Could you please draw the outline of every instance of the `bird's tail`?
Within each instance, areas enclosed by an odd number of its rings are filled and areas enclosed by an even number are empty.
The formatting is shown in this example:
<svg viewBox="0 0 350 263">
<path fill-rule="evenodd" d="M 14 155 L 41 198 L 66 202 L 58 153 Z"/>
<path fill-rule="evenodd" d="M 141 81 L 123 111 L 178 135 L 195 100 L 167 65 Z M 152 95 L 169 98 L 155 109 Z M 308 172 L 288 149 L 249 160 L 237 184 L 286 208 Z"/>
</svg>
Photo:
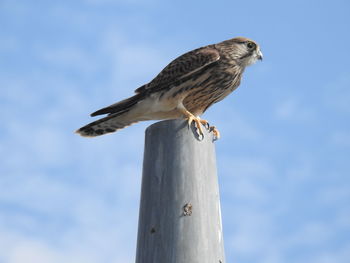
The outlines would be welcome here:
<svg viewBox="0 0 350 263">
<path fill-rule="evenodd" d="M 139 121 L 140 120 L 127 118 L 123 115 L 128 115 L 127 113 L 124 113 L 120 114 L 112 114 L 108 116 L 88 124 L 82 127 L 75 132 L 84 137 L 93 137 L 103 135 L 109 133 L 111 133 L 131 125 Z"/>
<path fill-rule="evenodd" d="M 133 106 L 138 102 L 144 98 L 141 94 L 137 94 L 132 97 L 97 111 L 91 114 L 91 116 L 101 115 L 104 114 L 109 114 L 103 118 L 88 124 L 75 131 L 82 136 L 87 137 L 93 137 L 102 135 L 114 132 L 142 120 L 133 114 Z"/>
</svg>

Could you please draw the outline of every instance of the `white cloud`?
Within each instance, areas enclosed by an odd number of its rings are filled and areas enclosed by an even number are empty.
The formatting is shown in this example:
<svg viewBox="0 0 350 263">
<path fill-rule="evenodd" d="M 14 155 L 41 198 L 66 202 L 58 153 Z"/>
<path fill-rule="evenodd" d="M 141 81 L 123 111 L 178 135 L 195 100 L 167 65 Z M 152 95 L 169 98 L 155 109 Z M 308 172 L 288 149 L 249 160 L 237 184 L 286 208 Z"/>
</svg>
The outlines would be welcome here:
<svg viewBox="0 0 350 263">
<path fill-rule="evenodd" d="M 90 34 L 88 39 L 96 38 L 91 51 L 79 45 L 79 39 L 64 39 L 54 47 L 43 35 L 34 41 L 33 55 L 44 64 L 39 68 L 34 67 L 17 78 L 2 78 L 1 96 L 4 101 L 1 106 L 2 132 L 0 139 L 0 153 L 2 157 L 0 183 L 1 187 L 0 196 L 1 207 L 0 220 L 0 262 L 18 263 L 23 262 L 115 262 L 132 262 L 135 254 L 137 219 L 140 186 L 144 129 L 147 124 L 139 124 L 113 135 L 90 140 L 73 135 L 73 130 L 91 119 L 87 115 L 94 106 L 103 102 L 107 105 L 131 94 L 136 87 L 154 77 L 173 56 L 155 44 L 131 40 L 125 26 L 123 31 L 119 23 L 139 23 L 136 16 L 129 16 L 127 22 L 109 17 L 101 22 L 103 16 L 69 5 L 69 9 L 63 6 L 55 6 L 46 13 L 52 23 L 67 21 L 65 30 L 79 29 L 71 33 Z M 346 206 L 336 206 L 348 198 L 346 187 L 327 188 L 314 204 L 319 211 L 331 206 L 337 209 L 330 223 L 321 220 L 307 221 L 302 213 L 300 223 L 296 224 L 290 220 L 298 204 L 290 207 L 291 203 L 310 198 L 308 191 L 299 196 L 303 188 L 311 186 L 304 183 L 318 182 L 319 175 L 313 167 L 316 161 L 301 152 L 291 152 L 289 165 L 279 164 L 276 156 L 267 156 L 254 152 L 248 156 L 241 153 L 241 157 L 231 157 L 233 145 L 226 145 L 220 160 L 224 219 L 228 224 L 224 227 L 227 252 L 231 258 L 246 259 L 240 262 L 293 262 L 293 255 L 301 248 L 317 247 L 306 256 L 302 254 L 296 262 L 321 263 L 348 262 L 350 245 L 340 240 L 338 249 L 327 246 L 335 241 L 334 236 L 349 229 L 349 211 Z M 224 138 L 234 137 L 239 142 L 255 144 L 259 147 L 266 145 L 264 132 L 244 116 L 232 111 L 232 106 L 223 102 L 219 111 L 225 112 L 209 118 L 221 131 Z M 288 121 L 309 121 L 315 117 L 311 106 L 298 97 L 291 97 L 277 105 L 275 113 L 276 118 Z M 329 106 L 347 113 L 349 108 L 348 76 L 326 90 L 324 99 Z M 338 145 L 349 146 L 347 130 L 340 130 L 332 135 L 331 142 Z M 12 16 L 27 22 L 30 5 L 17 5 Z M 0 46 L 4 50 L 18 50 L 22 44 L 11 37 L 6 37 Z M 65 76 L 73 71 L 84 73 L 84 78 Z M 91 0 L 87 2 L 98 5 L 112 2 Z M 259 74 L 272 68 L 258 67 Z M 104 83 L 86 83 L 98 78 Z M 296 164 L 293 159 L 304 160 Z M 138 1 L 121 1 L 127 4 Z M 271 147 L 282 148 L 274 143 Z M 48 68 L 60 71 L 49 72 Z M 167 47 L 175 49 L 172 43 Z"/>
<path fill-rule="evenodd" d="M 16 245 L 10 248 L 10 252 L 5 261 L 9 263 L 21 263 L 26 262 L 30 263 L 39 262 L 60 262 L 63 258 L 60 257 L 59 253 L 57 253 L 42 243 L 29 240 L 23 241 L 23 240 Z"/>
<path fill-rule="evenodd" d="M 286 248 L 291 247 L 299 246 L 306 247 L 313 247 L 321 245 L 327 243 L 334 236 L 334 231 L 330 227 L 330 225 L 323 222 L 314 222 L 307 222 L 297 229 L 297 232 L 291 233 L 287 240 Z"/>
<path fill-rule="evenodd" d="M 227 248 L 226 252 L 238 261 L 249 261 L 274 262 L 280 262 L 284 261 L 284 251 L 281 249 L 279 237 L 276 236 L 274 229 L 274 219 L 269 212 L 263 210 L 253 209 L 245 207 L 235 207 L 235 216 L 231 219 L 235 224 L 235 231 L 229 236 L 225 235 L 225 243 Z"/>
<path fill-rule="evenodd" d="M 48 91 L 42 87 L 28 95 L 28 87 L 32 82 L 24 78 L 19 82 L 12 83 L 8 80 L 6 103 L 2 112 L 3 120 L 8 123 L 3 127 L 6 135 L 1 136 L 1 155 L 7 157 L 2 161 L 0 183 L 2 187 L 0 194 L 0 202 L 6 205 L 0 218 L 0 244 L 8 244 L 0 248 L 0 261 L 13 263 L 24 262 L 130 262 L 134 259 L 136 240 L 137 217 L 141 175 L 143 135 L 141 128 L 130 128 L 128 133 L 120 132 L 119 139 L 109 136 L 97 140 L 81 138 L 72 132 L 82 124 L 77 115 L 88 114 L 86 110 L 95 98 L 88 98 L 83 89 L 78 89 L 67 80 L 47 74 L 44 82 L 53 83 Z M 78 65 L 87 61 L 78 56 L 71 61 L 67 53 L 61 62 L 59 52 L 45 63 L 62 63 L 62 68 L 71 63 Z"/>
<path fill-rule="evenodd" d="M 338 255 L 332 247 L 339 234 L 349 229 L 349 211 L 344 208 L 343 200 L 348 200 L 348 190 L 345 184 L 342 189 L 337 186 L 332 187 L 328 185 L 321 188 L 317 194 L 311 193 L 305 188 L 312 181 L 315 174 L 314 159 L 301 156 L 299 162 L 287 167 L 286 172 L 276 168 L 269 159 L 262 159 L 249 157 L 243 158 L 234 158 L 225 156 L 226 160 L 222 162 L 222 156 L 219 164 L 221 169 L 219 177 L 222 185 L 223 209 L 226 251 L 229 257 L 242 262 L 259 261 L 268 263 L 275 262 L 320 262 L 319 251 L 324 251 L 330 248 L 325 255 L 324 262 L 346 262 L 346 257 Z M 304 210 L 303 206 L 294 195 L 305 196 L 304 190 L 309 194 L 308 198 L 313 200 L 304 201 L 312 204 L 317 212 L 308 214 L 302 216 Z M 339 242 L 339 250 L 344 251 L 347 242 Z M 325 212 L 328 216 L 318 215 Z M 301 251 L 298 256 L 295 251 Z M 300 213 L 299 217 L 294 213 Z M 310 214 L 314 219 L 310 219 Z"/>
<path fill-rule="evenodd" d="M 311 256 L 310 255 L 306 256 L 297 262 L 304 263 L 344 263 L 348 262 L 350 255 L 350 242 L 349 242 L 344 245 L 345 246 L 338 247 L 334 249 L 330 248 L 326 248 L 316 253 Z"/>
<path fill-rule="evenodd" d="M 222 136 L 229 139 L 234 138 L 237 140 L 256 141 L 260 140 L 263 136 L 262 131 L 255 127 L 253 123 L 249 123 L 243 115 L 233 110 L 231 105 L 223 103 L 222 102 L 221 107 L 219 113 L 217 109 L 206 112 L 203 118 L 208 120 L 210 124 L 216 126 L 219 130 Z"/>
<path fill-rule="evenodd" d="M 299 99 L 293 98 L 289 98 L 277 105 L 275 111 L 275 115 L 278 119 L 288 121 L 306 121 L 313 120 L 314 118 L 314 114 L 312 110 L 306 105 L 301 103 Z"/>
<path fill-rule="evenodd" d="M 0 184 L 7 187 L 0 192 L 0 199 L 3 204 L 9 204 L 10 210 L 5 209 L 0 218 L 0 245 L 5 242 L 7 246 L 1 246 L 0 261 L 9 262 L 105 262 L 130 262 L 134 257 L 136 240 L 138 201 L 140 186 L 140 171 L 124 165 L 120 165 L 117 170 L 110 162 L 111 167 L 102 173 L 98 173 L 95 179 L 88 173 L 69 174 L 70 179 L 55 175 L 30 173 L 21 175 L 2 176 Z"/>
<path fill-rule="evenodd" d="M 77 231 L 74 235 L 67 235 L 65 240 L 63 245 L 60 241 L 61 237 L 57 237 L 56 244 L 50 244 L 43 240 L 23 235 L 12 233 L 6 230 L 1 231 L 0 241 L 1 247 L 0 261 L 9 263 L 38 262 L 44 262 L 57 263 L 61 262 L 74 263 L 86 263 L 109 262 L 117 263 L 132 262 L 135 256 L 125 244 L 121 236 L 111 236 L 116 234 L 114 230 L 106 230 L 103 232 L 90 231 L 90 236 L 82 236 L 82 238 L 76 238 L 80 235 Z"/>
<path fill-rule="evenodd" d="M 95 54 L 88 53 L 88 52 L 83 50 L 81 47 L 77 47 L 72 45 L 68 45 L 64 46 L 60 45 L 59 47 L 37 47 L 41 51 L 37 51 L 43 61 L 47 66 L 51 67 L 55 67 L 59 66 L 61 69 L 68 70 L 76 70 L 80 72 L 90 73 L 95 72 L 98 68 L 100 61 L 96 60 Z"/>
<path fill-rule="evenodd" d="M 115 100 L 124 98 L 124 97 L 133 95 L 135 89 L 144 84 L 152 80 L 167 64 L 169 62 L 165 51 L 158 47 L 150 44 L 130 41 L 127 36 L 111 27 L 103 33 L 105 34 L 101 37 L 100 50 L 101 54 L 104 54 L 106 58 L 108 57 L 110 64 L 111 82 L 109 86 L 104 88 L 110 89 L 115 96 Z"/>
<path fill-rule="evenodd" d="M 225 187 L 222 192 L 226 198 L 241 200 L 254 200 L 262 204 L 269 200 L 269 195 L 268 190 L 263 186 L 270 184 L 274 176 L 273 169 L 267 161 L 265 160 L 250 158 L 231 158 L 222 156 L 220 163 L 220 177 Z"/>
</svg>

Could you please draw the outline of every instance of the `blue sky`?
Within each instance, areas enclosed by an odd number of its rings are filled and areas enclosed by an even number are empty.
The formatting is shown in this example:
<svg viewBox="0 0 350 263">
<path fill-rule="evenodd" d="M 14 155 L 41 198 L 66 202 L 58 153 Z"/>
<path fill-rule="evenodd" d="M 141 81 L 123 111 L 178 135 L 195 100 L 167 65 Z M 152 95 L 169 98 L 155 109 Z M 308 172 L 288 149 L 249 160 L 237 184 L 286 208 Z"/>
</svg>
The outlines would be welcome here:
<svg viewBox="0 0 350 263">
<path fill-rule="evenodd" d="M 327 1 L 140 1 L 136 0 L 26 1 L 1 0 L 0 5 L 0 215 L 0 263 L 47 262 L 121 263 L 134 261 L 136 240 L 144 135 L 144 129 L 153 122 L 137 124 L 112 135 L 89 139 L 79 137 L 72 132 L 90 120 L 89 113 L 131 95 L 136 88 L 149 81 L 169 62 L 186 51 L 237 36 L 246 36 L 258 42 L 264 54 L 264 61 L 247 69 L 240 88 L 223 101 L 213 106 L 204 117 L 219 128 L 222 137 L 216 144 L 226 254 L 227 262 L 252 263 L 347 263 L 350 257 L 350 67 L 349 1 Z"/>
</svg>

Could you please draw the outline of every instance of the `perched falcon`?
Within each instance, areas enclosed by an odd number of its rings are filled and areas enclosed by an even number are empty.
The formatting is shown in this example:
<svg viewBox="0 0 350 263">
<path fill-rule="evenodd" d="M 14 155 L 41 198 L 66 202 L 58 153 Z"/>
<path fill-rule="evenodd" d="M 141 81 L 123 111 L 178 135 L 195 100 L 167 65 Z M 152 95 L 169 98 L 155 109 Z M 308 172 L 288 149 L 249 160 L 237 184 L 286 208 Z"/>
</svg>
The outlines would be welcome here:
<svg viewBox="0 0 350 263">
<path fill-rule="evenodd" d="M 245 67 L 254 63 L 258 60 L 262 60 L 263 56 L 257 43 L 249 39 L 241 37 L 237 37 L 219 43 L 206 46 L 199 48 L 184 54 L 174 60 L 168 65 L 150 82 L 142 86 L 135 90 L 136 95 L 99 110 L 90 115 L 93 116 L 107 114 L 107 116 L 84 126 L 76 131 L 80 135 L 88 137 L 92 137 L 114 132 L 139 121 L 152 120 L 174 119 L 181 118 L 187 119 L 189 125 L 194 121 L 199 133 L 203 134 L 201 125 L 208 125 L 207 121 L 199 118 L 211 105 L 221 100 L 233 91 L 239 86 Z M 214 134 L 219 138 L 219 132 L 213 127 Z"/>
</svg>

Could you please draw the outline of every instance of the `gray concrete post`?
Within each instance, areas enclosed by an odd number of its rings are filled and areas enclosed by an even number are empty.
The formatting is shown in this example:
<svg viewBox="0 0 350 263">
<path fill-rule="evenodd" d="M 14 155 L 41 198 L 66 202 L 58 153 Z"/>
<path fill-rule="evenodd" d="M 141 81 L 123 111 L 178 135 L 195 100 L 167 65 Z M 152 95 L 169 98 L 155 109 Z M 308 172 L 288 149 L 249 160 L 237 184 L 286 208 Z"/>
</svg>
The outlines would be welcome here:
<svg viewBox="0 0 350 263">
<path fill-rule="evenodd" d="M 193 128 L 189 129 L 185 120 L 169 120 L 156 123 L 147 128 L 146 134 L 140 208 L 136 259 L 136 263 L 225 263 L 218 183 L 216 167 L 215 150 L 212 133 L 203 128 L 204 132 L 204 139 L 199 141 Z"/>
</svg>

